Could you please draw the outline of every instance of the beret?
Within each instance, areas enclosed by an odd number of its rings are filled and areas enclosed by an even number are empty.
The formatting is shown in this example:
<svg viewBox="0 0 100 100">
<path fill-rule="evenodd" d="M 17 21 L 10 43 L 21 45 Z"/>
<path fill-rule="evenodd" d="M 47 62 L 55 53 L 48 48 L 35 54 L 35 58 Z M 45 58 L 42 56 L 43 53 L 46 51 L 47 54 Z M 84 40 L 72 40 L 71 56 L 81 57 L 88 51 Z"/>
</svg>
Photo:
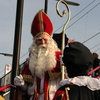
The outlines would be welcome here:
<svg viewBox="0 0 100 100">
<path fill-rule="evenodd" d="M 63 61 L 65 65 L 66 67 L 66 65 L 71 66 L 79 66 L 77 67 L 81 66 L 83 67 L 84 66 L 90 66 L 88 65 L 93 64 L 93 62 L 94 58 L 92 53 L 90 51 L 86 46 L 79 42 L 73 42 L 68 44 L 69 46 L 70 47 L 66 47 L 64 50 L 63 55 Z"/>
</svg>

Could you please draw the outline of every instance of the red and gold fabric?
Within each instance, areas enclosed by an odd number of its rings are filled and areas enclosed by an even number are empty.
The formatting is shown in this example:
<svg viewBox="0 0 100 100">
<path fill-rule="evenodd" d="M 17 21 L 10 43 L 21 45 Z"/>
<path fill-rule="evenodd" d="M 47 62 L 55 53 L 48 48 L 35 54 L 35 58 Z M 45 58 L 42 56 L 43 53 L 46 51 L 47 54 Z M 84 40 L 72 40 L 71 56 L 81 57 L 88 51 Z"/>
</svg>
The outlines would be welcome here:
<svg viewBox="0 0 100 100">
<path fill-rule="evenodd" d="M 41 34 L 45 34 L 44 33 L 50 36 L 52 35 L 53 31 L 53 25 L 50 19 L 47 15 L 43 10 L 40 10 L 35 16 L 32 22 L 31 29 L 31 33 L 33 37 L 35 37 Z"/>
</svg>

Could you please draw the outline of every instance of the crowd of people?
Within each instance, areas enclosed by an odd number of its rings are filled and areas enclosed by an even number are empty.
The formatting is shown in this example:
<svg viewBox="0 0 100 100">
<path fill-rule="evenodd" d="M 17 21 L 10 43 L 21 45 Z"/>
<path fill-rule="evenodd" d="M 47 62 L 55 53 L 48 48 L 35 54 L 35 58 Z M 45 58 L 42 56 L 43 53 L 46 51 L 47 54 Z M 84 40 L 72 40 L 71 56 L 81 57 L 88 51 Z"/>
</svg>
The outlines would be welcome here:
<svg viewBox="0 0 100 100">
<path fill-rule="evenodd" d="M 85 46 L 81 43 L 75 41 L 67 44 L 68 46 L 64 48 L 64 53 L 62 52 L 58 46 L 58 45 L 52 37 L 53 33 L 53 25 L 50 19 L 47 15 L 43 10 L 40 10 L 35 16 L 32 22 L 31 29 L 31 33 L 33 37 L 33 42 L 29 49 L 29 56 L 28 61 L 25 65 L 20 75 L 15 77 L 14 80 L 14 84 L 21 90 L 22 96 L 22 100 L 100 100 L 100 82 L 98 79 L 94 78 L 90 78 L 87 74 L 87 73 L 89 66 L 93 64 L 94 59 L 93 55 L 86 46 Z M 61 62 L 59 56 L 63 55 L 62 61 L 64 62 L 65 68 L 66 69 L 64 73 L 64 80 L 61 79 L 61 74 L 62 76 L 61 69 Z"/>
</svg>

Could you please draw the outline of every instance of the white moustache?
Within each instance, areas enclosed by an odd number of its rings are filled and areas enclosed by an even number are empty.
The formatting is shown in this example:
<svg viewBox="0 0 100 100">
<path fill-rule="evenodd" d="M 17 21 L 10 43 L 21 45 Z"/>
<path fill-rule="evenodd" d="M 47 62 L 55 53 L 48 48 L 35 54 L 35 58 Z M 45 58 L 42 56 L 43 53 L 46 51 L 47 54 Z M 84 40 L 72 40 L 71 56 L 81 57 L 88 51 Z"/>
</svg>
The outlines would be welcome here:
<svg viewBox="0 0 100 100">
<path fill-rule="evenodd" d="M 42 44 L 38 47 L 41 48 L 47 48 L 47 44 Z"/>
</svg>

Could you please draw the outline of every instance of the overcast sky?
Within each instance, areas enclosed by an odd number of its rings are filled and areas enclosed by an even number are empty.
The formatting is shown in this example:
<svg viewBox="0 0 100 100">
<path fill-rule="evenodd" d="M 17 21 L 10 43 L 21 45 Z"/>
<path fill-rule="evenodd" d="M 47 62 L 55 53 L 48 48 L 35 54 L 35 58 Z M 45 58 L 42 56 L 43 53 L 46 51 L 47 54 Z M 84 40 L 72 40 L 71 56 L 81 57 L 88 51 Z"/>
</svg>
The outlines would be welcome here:
<svg viewBox="0 0 100 100">
<path fill-rule="evenodd" d="M 69 6 L 71 13 L 71 19 L 68 25 L 67 26 L 66 33 L 69 39 L 74 39 L 82 43 L 85 42 L 84 44 L 92 51 L 90 52 L 95 52 L 99 54 L 100 54 L 100 13 L 100 0 L 70 0 L 80 4 L 80 6 L 73 6 L 69 5 Z M 17 0 L 0 0 L 0 53 L 6 53 L 13 54 L 14 38 L 15 32 L 15 28 L 16 12 Z M 44 4 L 45 0 L 24 0 L 23 16 L 22 33 L 21 39 L 20 58 L 20 63 L 22 63 L 28 56 L 28 49 L 30 46 L 32 42 L 33 37 L 32 36 L 30 33 L 31 23 L 35 15 L 39 10 L 44 9 Z M 57 1 L 55 0 L 48 0 L 48 8 L 47 13 L 49 17 L 50 17 L 54 27 L 54 33 L 60 33 L 62 30 L 63 26 L 67 20 L 67 15 L 66 13 L 65 17 L 59 17 L 56 12 L 56 5 Z M 12 57 L 8 57 L 1 55 L 0 56 L 0 78 L 4 73 L 5 65 L 7 64 L 11 64 L 12 66 Z M 59 9 L 67 10 L 63 4 L 61 4 Z"/>
</svg>

